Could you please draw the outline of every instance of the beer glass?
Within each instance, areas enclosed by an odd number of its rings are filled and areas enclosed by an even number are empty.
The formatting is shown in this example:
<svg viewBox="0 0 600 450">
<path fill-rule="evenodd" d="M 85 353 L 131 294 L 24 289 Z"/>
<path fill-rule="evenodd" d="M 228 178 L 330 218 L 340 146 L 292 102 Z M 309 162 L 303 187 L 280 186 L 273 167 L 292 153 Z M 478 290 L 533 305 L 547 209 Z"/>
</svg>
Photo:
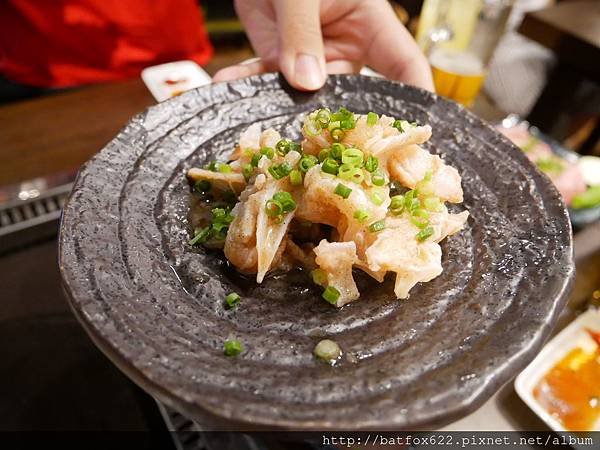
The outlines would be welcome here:
<svg viewBox="0 0 600 450">
<path fill-rule="evenodd" d="M 425 0 L 422 9 L 417 32 L 417 42 L 428 57 L 431 66 L 436 92 L 440 95 L 450 98 L 466 106 L 472 105 L 484 81 L 486 68 L 497 44 L 504 31 L 514 0 Z"/>
</svg>

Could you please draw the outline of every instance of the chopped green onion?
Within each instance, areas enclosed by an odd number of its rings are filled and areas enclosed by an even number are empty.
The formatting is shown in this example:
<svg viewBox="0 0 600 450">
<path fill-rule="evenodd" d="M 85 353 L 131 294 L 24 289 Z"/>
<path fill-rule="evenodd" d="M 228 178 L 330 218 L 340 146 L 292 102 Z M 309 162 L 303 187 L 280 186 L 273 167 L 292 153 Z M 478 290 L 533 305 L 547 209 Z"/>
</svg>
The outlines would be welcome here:
<svg viewBox="0 0 600 450">
<path fill-rule="evenodd" d="M 333 192 L 343 198 L 348 198 L 353 190 L 348 187 L 349 186 L 345 186 L 341 183 L 338 183 L 338 184 Z"/>
<path fill-rule="evenodd" d="M 282 212 L 285 213 L 293 211 L 297 206 L 295 201 L 290 193 L 285 191 L 281 191 L 274 194 L 272 199 L 280 204 L 282 208 Z"/>
<path fill-rule="evenodd" d="M 346 148 L 343 144 L 339 143 L 333 143 L 331 146 L 330 152 L 329 153 L 329 157 L 339 161 L 342 159 L 343 152 L 347 149 Z"/>
<path fill-rule="evenodd" d="M 429 224 L 429 214 L 424 210 L 421 209 L 414 211 L 411 215 L 410 219 L 411 223 L 421 229 L 427 227 Z"/>
<path fill-rule="evenodd" d="M 395 120 L 392 126 L 397 129 L 401 132 L 406 132 L 412 125 L 408 121 L 404 120 Z"/>
<path fill-rule="evenodd" d="M 326 301 L 334 305 L 336 304 L 341 294 L 340 294 L 339 290 L 332 286 L 329 286 L 323 291 L 322 296 Z"/>
<path fill-rule="evenodd" d="M 322 164 L 321 169 L 323 172 L 328 173 L 333 175 L 337 175 L 339 168 L 337 161 L 331 158 L 327 158 Z"/>
<path fill-rule="evenodd" d="M 341 159 L 344 164 L 349 164 L 358 167 L 362 167 L 364 155 L 362 151 L 356 148 L 348 148 L 343 151 Z"/>
<path fill-rule="evenodd" d="M 243 166 L 242 171 L 243 175 L 247 182 L 250 179 L 253 173 L 254 168 L 253 168 L 252 164 L 247 164 Z"/>
<path fill-rule="evenodd" d="M 332 138 L 335 142 L 338 142 L 342 140 L 345 134 L 342 128 L 333 128 L 335 129 L 331 130 L 330 134 Z"/>
<path fill-rule="evenodd" d="M 327 274 L 321 269 L 315 269 L 311 271 L 311 276 L 314 283 L 318 285 L 323 286 L 326 284 L 327 280 Z"/>
<path fill-rule="evenodd" d="M 212 230 L 210 226 L 207 226 L 196 233 L 193 239 L 192 238 L 189 242 L 190 245 L 195 245 L 198 243 L 205 243 L 210 237 Z"/>
<path fill-rule="evenodd" d="M 198 193 L 205 193 L 210 191 L 211 187 L 211 183 L 207 180 L 199 180 L 194 183 L 193 190 Z"/>
<path fill-rule="evenodd" d="M 339 182 L 334 191 L 334 193 L 340 196 L 345 199 L 347 199 L 352 191 L 352 189 L 340 183 Z"/>
<path fill-rule="evenodd" d="M 370 232 L 377 232 L 382 231 L 385 227 L 385 220 L 384 219 L 371 223 L 368 228 Z"/>
<path fill-rule="evenodd" d="M 363 210 L 356 210 L 352 216 L 360 222 L 363 223 L 369 218 L 369 215 L 367 211 Z"/>
<path fill-rule="evenodd" d="M 310 120 L 305 121 L 303 128 L 304 132 L 309 136 L 316 136 L 320 134 L 322 129 L 320 123 L 315 120 L 308 119 Z"/>
<path fill-rule="evenodd" d="M 286 162 L 284 162 L 279 165 L 273 165 L 268 168 L 269 173 L 276 179 L 278 180 L 283 178 L 288 175 L 289 175 L 292 169 L 290 165 Z"/>
<path fill-rule="evenodd" d="M 357 167 L 356 167 L 351 174 L 350 180 L 355 183 L 357 184 L 361 184 L 364 180 L 364 174 L 362 169 Z"/>
<path fill-rule="evenodd" d="M 216 161 L 211 161 L 211 162 L 205 165 L 204 168 L 205 170 L 209 170 L 215 172 L 218 170 Z"/>
<path fill-rule="evenodd" d="M 265 155 L 268 159 L 272 159 L 274 157 L 275 151 L 273 148 L 269 147 L 264 147 L 260 149 L 260 154 Z"/>
<path fill-rule="evenodd" d="M 416 236 L 417 240 L 421 242 L 425 241 L 427 239 L 434 234 L 434 230 L 432 226 L 428 226 L 417 233 Z"/>
<path fill-rule="evenodd" d="M 269 217 L 274 218 L 282 215 L 283 213 L 283 207 L 280 202 L 271 199 L 266 202 L 265 207 L 266 213 Z"/>
<path fill-rule="evenodd" d="M 228 340 L 224 342 L 223 351 L 224 349 L 224 354 L 229 357 L 238 356 L 243 350 L 243 346 L 240 341 L 236 340 Z"/>
<path fill-rule="evenodd" d="M 367 119 L 366 121 L 368 126 L 374 126 L 377 122 L 379 118 L 379 117 L 376 113 L 372 112 L 369 112 L 367 115 Z"/>
<path fill-rule="evenodd" d="M 322 162 L 328 158 L 330 150 L 328 149 L 323 149 L 319 152 L 318 157 L 318 161 L 321 162 Z"/>
<path fill-rule="evenodd" d="M 351 176 L 351 174 L 355 169 L 356 168 L 351 165 L 347 164 L 342 164 L 339 168 L 338 173 L 338 177 L 345 180 L 350 180 Z"/>
<path fill-rule="evenodd" d="M 403 210 L 405 205 L 405 201 L 404 196 L 400 195 L 396 195 L 392 197 L 391 198 L 391 202 L 389 208 L 390 211 L 397 215 L 401 213 Z"/>
<path fill-rule="evenodd" d="M 290 173 L 290 181 L 292 185 L 297 186 L 302 185 L 303 183 L 302 173 L 298 170 L 292 170 Z"/>
<path fill-rule="evenodd" d="M 342 354 L 342 352 L 338 344 L 334 341 L 327 339 L 322 340 L 315 346 L 314 351 L 315 356 L 324 361 L 331 363 L 335 362 Z"/>
<path fill-rule="evenodd" d="M 336 112 L 332 114 L 331 119 L 333 121 L 339 121 L 345 119 L 349 119 L 347 120 L 353 119 L 354 115 L 353 113 L 348 110 L 344 107 L 340 107 Z"/>
<path fill-rule="evenodd" d="M 318 158 L 312 155 L 306 155 L 298 162 L 298 167 L 301 172 L 305 173 L 319 162 Z"/>
<path fill-rule="evenodd" d="M 331 117 L 331 113 L 329 109 L 325 108 L 323 108 L 318 111 L 316 115 L 316 120 L 323 126 L 327 126 L 327 125 L 330 121 Z"/>
<path fill-rule="evenodd" d="M 383 204 L 384 200 L 384 199 L 381 194 L 377 192 L 373 192 L 370 197 L 371 201 L 376 205 L 379 206 Z"/>
<path fill-rule="evenodd" d="M 257 167 L 259 162 L 263 155 L 259 153 L 256 153 L 252 156 L 250 166 Z"/>
<path fill-rule="evenodd" d="M 371 177 L 371 182 L 376 186 L 382 186 L 385 184 L 386 180 L 384 173 L 378 170 L 379 171 L 374 172 Z"/>
<path fill-rule="evenodd" d="M 339 128 L 340 126 L 340 121 L 338 120 L 336 121 L 330 121 L 330 123 L 328 125 L 328 130 L 330 131 L 336 128 Z"/>
<path fill-rule="evenodd" d="M 432 183 L 431 184 L 432 172 L 428 170 L 425 174 L 423 179 L 416 183 L 414 190 L 416 190 L 420 196 L 430 196 L 434 193 L 434 189 Z"/>
<path fill-rule="evenodd" d="M 354 120 L 349 119 L 345 119 L 340 121 L 340 128 L 343 130 L 349 130 L 355 128 L 355 124 Z"/>
<path fill-rule="evenodd" d="M 222 173 L 231 173 L 232 171 L 232 169 L 230 165 L 228 164 L 222 163 L 218 165 L 218 171 Z"/>
<path fill-rule="evenodd" d="M 228 309 L 232 309 L 238 305 L 241 299 L 241 298 L 237 293 L 233 292 L 232 292 L 225 297 L 225 302 L 228 307 Z"/>
<path fill-rule="evenodd" d="M 301 144 L 293 141 L 291 141 L 290 144 L 290 151 L 295 151 L 301 154 L 302 154 L 302 148 Z"/>
<path fill-rule="evenodd" d="M 290 150 L 291 148 L 291 140 L 287 139 L 284 138 L 277 142 L 276 146 L 276 150 L 279 155 L 282 156 L 286 155 Z"/>
<path fill-rule="evenodd" d="M 373 172 L 378 168 L 379 162 L 377 158 L 371 155 L 369 155 L 365 163 L 365 169 L 369 172 Z"/>
</svg>

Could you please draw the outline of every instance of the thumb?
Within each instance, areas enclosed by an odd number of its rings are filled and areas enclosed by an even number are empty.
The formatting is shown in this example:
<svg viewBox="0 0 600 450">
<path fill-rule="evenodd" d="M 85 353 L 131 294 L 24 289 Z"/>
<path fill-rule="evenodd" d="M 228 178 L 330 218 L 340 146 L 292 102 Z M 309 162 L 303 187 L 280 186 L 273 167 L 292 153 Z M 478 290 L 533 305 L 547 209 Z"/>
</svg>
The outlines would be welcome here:
<svg viewBox="0 0 600 450">
<path fill-rule="evenodd" d="M 279 38 L 279 66 L 285 77 L 292 86 L 302 90 L 316 90 L 323 86 L 326 76 L 323 39 L 322 38 L 320 19 L 320 0 L 275 0 L 274 4 L 277 20 L 277 26 Z"/>
</svg>

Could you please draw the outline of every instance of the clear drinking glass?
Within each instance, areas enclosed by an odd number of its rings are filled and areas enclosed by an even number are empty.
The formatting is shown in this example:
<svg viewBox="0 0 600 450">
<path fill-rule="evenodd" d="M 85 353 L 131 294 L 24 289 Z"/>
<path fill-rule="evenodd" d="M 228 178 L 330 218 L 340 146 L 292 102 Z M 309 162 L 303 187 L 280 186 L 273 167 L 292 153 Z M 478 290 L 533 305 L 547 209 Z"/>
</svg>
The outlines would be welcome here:
<svg viewBox="0 0 600 450">
<path fill-rule="evenodd" d="M 486 68 L 497 44 L 504 31 L 514 0 L 425 0 L 422 9 L 417 32 L 417 41 L 427 56 L 432 67 L 434 82 L 437 93 L 468 106 L 472 105 L 484 81 Z"/>
</svg>

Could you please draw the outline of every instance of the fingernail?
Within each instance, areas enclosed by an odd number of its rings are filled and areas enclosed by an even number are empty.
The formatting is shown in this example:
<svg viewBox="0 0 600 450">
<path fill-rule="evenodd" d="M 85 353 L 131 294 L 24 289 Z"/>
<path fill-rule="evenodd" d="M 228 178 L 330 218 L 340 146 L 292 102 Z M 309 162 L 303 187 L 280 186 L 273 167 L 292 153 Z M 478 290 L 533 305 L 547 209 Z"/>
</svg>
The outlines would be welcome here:
<svg viewBox="0 0 600 450">
<path fill-rule="evenodd" d="M 315 90 L 320 88 L 323 84 L 323 78 L 320 65 L 316 56 L 299 52 L 296 57 L 295 64 L 295 82 L 302 88 L 308 90 Z"/>
</svg>

